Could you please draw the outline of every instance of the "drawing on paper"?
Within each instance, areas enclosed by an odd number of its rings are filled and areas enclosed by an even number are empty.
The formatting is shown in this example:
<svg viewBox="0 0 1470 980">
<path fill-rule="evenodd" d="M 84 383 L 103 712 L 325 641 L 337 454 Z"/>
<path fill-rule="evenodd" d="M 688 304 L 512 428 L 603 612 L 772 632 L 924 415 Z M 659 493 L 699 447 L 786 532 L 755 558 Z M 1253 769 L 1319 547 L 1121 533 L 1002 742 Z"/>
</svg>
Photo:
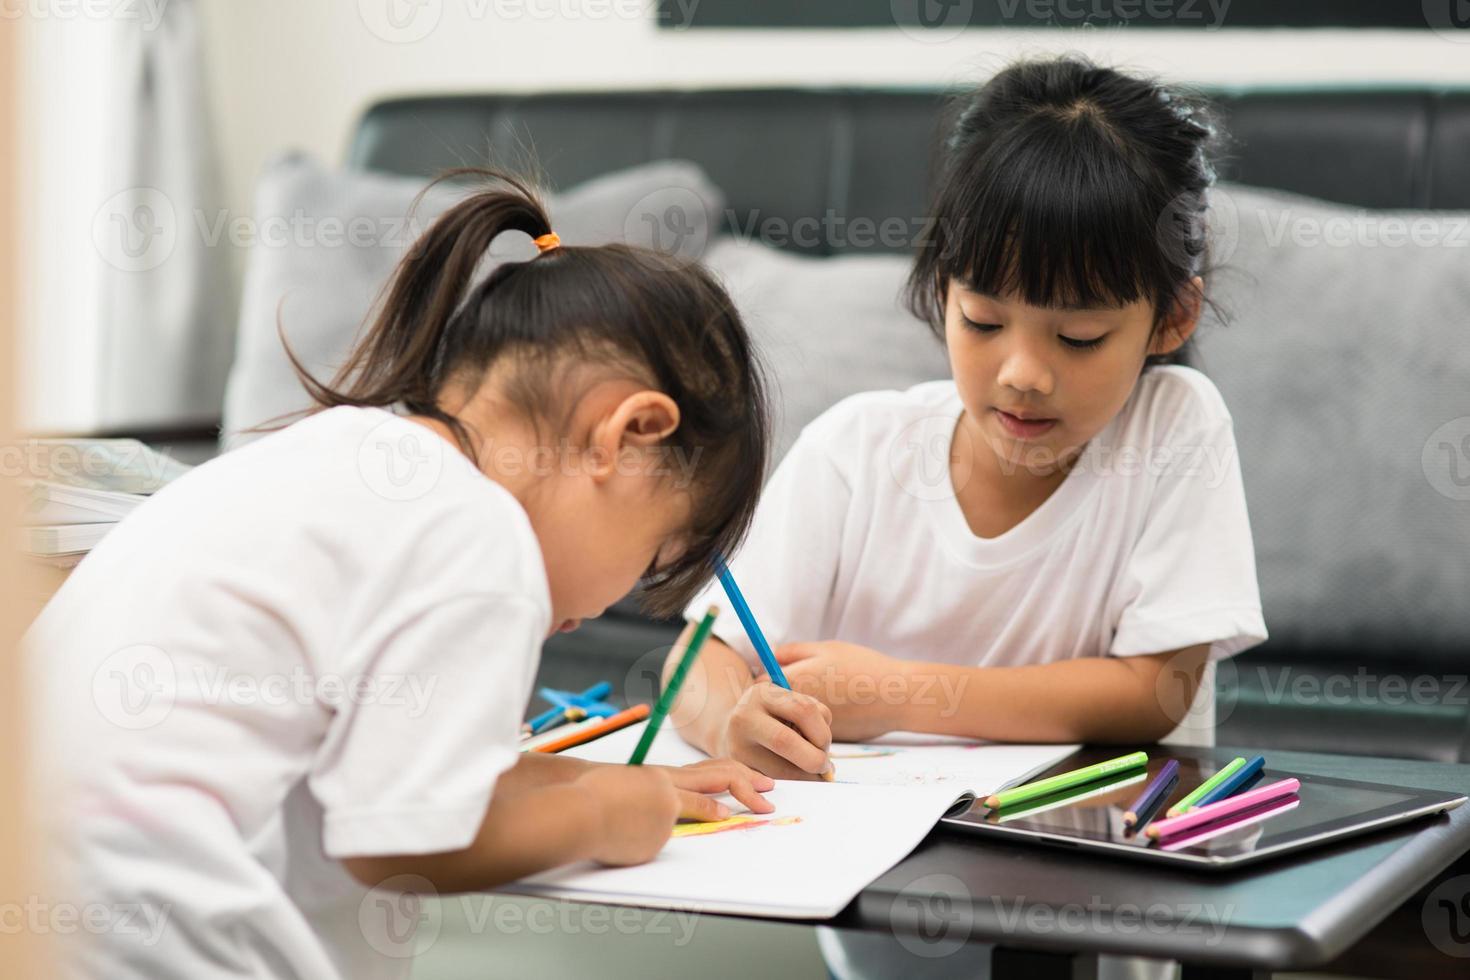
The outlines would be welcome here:
<svg viewBox="0 0 1470 980">
<path fill-rule="evenodd" d="M 720 820 L 705 822 L 683 823 L 676 825 L 672 833 L 674 837 L 704 836 L 732 831 L 753 829 L 768 826 L 782 826 L 800 823 L 803 819 L 798 816 L 771 818 L 760 818 L 750 815 L 738 815 Z"/>
<path fill-rule="evenodd" d="M 901 750 L 894 748 L 883 749 L 875 748 L 870 748 L 836 752 L 832 752 L 829 757 L 834 760 L 854 760 L 887 757 L 895 755 Z"/>
</svg>

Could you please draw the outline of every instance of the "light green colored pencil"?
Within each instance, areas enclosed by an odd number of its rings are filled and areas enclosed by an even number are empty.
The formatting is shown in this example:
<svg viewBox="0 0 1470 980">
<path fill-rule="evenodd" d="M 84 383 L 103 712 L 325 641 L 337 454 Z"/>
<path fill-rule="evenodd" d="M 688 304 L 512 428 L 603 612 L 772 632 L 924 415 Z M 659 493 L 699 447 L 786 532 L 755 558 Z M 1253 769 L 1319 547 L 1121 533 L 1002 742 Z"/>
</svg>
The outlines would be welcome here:
<svg viewBox="0 0 1470 980">
<path fill-rule="evenodd" d="M 710 632 L 719 611 L 717 606 L 711 605 L 698 625 L 669 683 L 658 699 L 643 733 L 628 763 L 635 766 L 642 764 L 664 719 L 669 711 L 688 672 Z"/>
<path fill-rule="evenodd" d="M 1009 806 L 1105 777 L 1129 769 L 1147 765 L 1148 757 L 1145 752 L 1140 751 L 1016 787 L 991 795 L 984 800 L 984 805 L 992 809 Z"/>
<path fill-rule="evenodd" d="M 1246 759 L 1242 757 L 1237 757 L 1217 772 L 1178 802 L 1168 809 L 1166 816 L 1170 817 L 1177 816 L 1183 813 L 1199 799 L 1208 793 L 1246 764 Z"/>
</svg>

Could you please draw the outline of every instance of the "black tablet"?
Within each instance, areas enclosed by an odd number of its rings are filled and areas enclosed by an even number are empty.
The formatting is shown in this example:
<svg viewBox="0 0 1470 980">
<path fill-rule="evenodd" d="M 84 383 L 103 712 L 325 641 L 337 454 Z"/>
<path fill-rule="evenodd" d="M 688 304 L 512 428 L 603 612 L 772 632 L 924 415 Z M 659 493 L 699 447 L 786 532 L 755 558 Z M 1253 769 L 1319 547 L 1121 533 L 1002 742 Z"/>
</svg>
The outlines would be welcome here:
<svg viewBox="0 0 1470 980">
<path fill-rule="evenodd" d="M 1085 786 L 1009 808 L 990 810 L 977 803 L 966 812 L 944 818 L 945 827 L 1012 839 L 1208 869 L 1234 867 L 1455 808 L 1467 800 L 1463 795 L 1288 772 L 1270 768 L 1270 753 L 1264 751 L 1267 767 L 1246 789 L 1294 776 L 1301 784 L 1298 792 L 1228 818 L 1155 841 L 1139 831 L 1229 761 L 1183 749 L 1153 748 L 1146 766 Z M 1152 814 L 1146 814 L 1136 829 L 1125 827 L 1124 814 L 1170 757 L 1180 762 L 1179 778 Z M 1041 779 L 1121 755 L 1117 749 L 1083 749 L 1035 777 Z"/>
</svg>

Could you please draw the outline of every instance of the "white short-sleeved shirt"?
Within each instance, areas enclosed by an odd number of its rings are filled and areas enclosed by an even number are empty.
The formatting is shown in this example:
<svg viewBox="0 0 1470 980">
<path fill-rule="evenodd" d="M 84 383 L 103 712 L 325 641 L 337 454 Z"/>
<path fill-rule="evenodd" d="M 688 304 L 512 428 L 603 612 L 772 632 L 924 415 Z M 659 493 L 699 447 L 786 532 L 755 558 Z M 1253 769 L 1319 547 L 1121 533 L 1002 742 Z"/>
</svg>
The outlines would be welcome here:
<svg viewBox="0 0 1470 980">
<path fill-rule="evenodd" d="M 948 460 L 962 404 L 952 380 L 850 396 L 805 428 L 766 486 L 748 539 L 729 565 L 771 643 L 835 639 L 866 645 L 896 658 L 972 666 L 1016 666 L 1087 657 L 1153 654 L 1209 642 L 1212 663 L 1266 640 L 1252 541 L 1230 414 L 1210 379 L 1181 365 L 1146 369 L 1123 408 L 1088 445 L 1058 488 L 1033 512 L 997 538 L 980 538 L 971 531 L 958 503 Z M 1171 738 L 1207 739 L 1213 725 L 1213 669 L 1196 705 Z M 724 613 L 713 631 L 758 669 L 753 648 L 733 613 Z M 687 607 L 694 619 L 712 602 L 729 609 L 715 581 Z"/>
<path fill-rule="evenodd" d="M 540 548 L 523 508 L 443 437 L 387 411 L 340 406 L 195 468 L 135 510 L 80 564 L 26 638 L 30 665 L 43 698 L 38 777 L 51 812 L 67 814 L 55 827 L 60 886 L 79 901 L 108 909 L 110 927 L 63 937 L 62 952 L 76 976 L 119 978 L 309 977 L 354 979 L 408 976 L 419 906 L 364 889 L 337 862 L 343 857 L 444 852 L 468 846 L 483 821 L 497 776 L 515 763 L 518 728 L 550 622 L 550 599 Z"/>
</svg>

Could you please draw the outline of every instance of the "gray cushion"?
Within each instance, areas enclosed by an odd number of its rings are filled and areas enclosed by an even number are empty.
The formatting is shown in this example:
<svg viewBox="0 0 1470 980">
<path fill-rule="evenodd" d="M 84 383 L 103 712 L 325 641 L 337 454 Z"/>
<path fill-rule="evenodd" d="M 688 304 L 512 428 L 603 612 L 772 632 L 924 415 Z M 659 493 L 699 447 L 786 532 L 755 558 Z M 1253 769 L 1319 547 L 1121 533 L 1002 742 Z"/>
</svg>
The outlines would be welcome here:
<svg viewBox="0 0 1470 980">
<path fill-rule="evenodd" d="M 1275 647 L 1378 649 L 1410 659 L 1462 655 L 1470 638 L 1470 269 L 1470 214 L 1445 212 L 1366 211 L 1286 194 L 1230 185 L 1220 187 L 1213 205 L 1221 270 L 1211 277 L 1210 289 L 1235 320 L 1226 326 L 1204 323 L 1198 332 L 1197 366 L 1215 381 L 1232 412 L 1253 531 L 1265 617 Z"/>
<path fill-rule="evenodd" d="M 257 187 L 254 217 L 260 233 L 248 259 L 234 361 L 225 395 L 223 442 L 227 449 L 259 436 L 240 431 L 310 406 L 310 401 L 291 368 L 277 334 L 277 321 L 298 358 L 320 380 L 329 380 L 344 359 L 391 272 L 416 234 L 466 192 L 463 187 L 440 185 L 422 201 L 411 223 L 405 220 L 414 198 L 426 185 L 423 179 L 354 172 L 329 172 L 302 156 L 288 156 L 268 167 Z M 701 255 L 724 207 L 723 196 L 693 163 L 662 161 L 603 176 L 547 198 L 553 228 L 569 246 L 624 241 L 661 248 L 691 259 Z M 530 258 L 536 251 L 525 235 L 507 234 L 498 240 L 480 274 L 487 274 L 500 261 Z"/>
<path fill-rule="evenodd" d="M 718 238 L 705 255 L 706 265 L 724 281 L 754 338 L 770 379 L 775 420 L 772 461 L 779 461 L 804 426 L 841 398 L 863 391 L 906 388 L 921 382 L 949 376 L 947 354 L 925 325 L 899 305 L 899 294 L 912 262 L 905 256 L 875 254 L 820 258 L 805 257 L 741 239 Z"/>
</svg>

